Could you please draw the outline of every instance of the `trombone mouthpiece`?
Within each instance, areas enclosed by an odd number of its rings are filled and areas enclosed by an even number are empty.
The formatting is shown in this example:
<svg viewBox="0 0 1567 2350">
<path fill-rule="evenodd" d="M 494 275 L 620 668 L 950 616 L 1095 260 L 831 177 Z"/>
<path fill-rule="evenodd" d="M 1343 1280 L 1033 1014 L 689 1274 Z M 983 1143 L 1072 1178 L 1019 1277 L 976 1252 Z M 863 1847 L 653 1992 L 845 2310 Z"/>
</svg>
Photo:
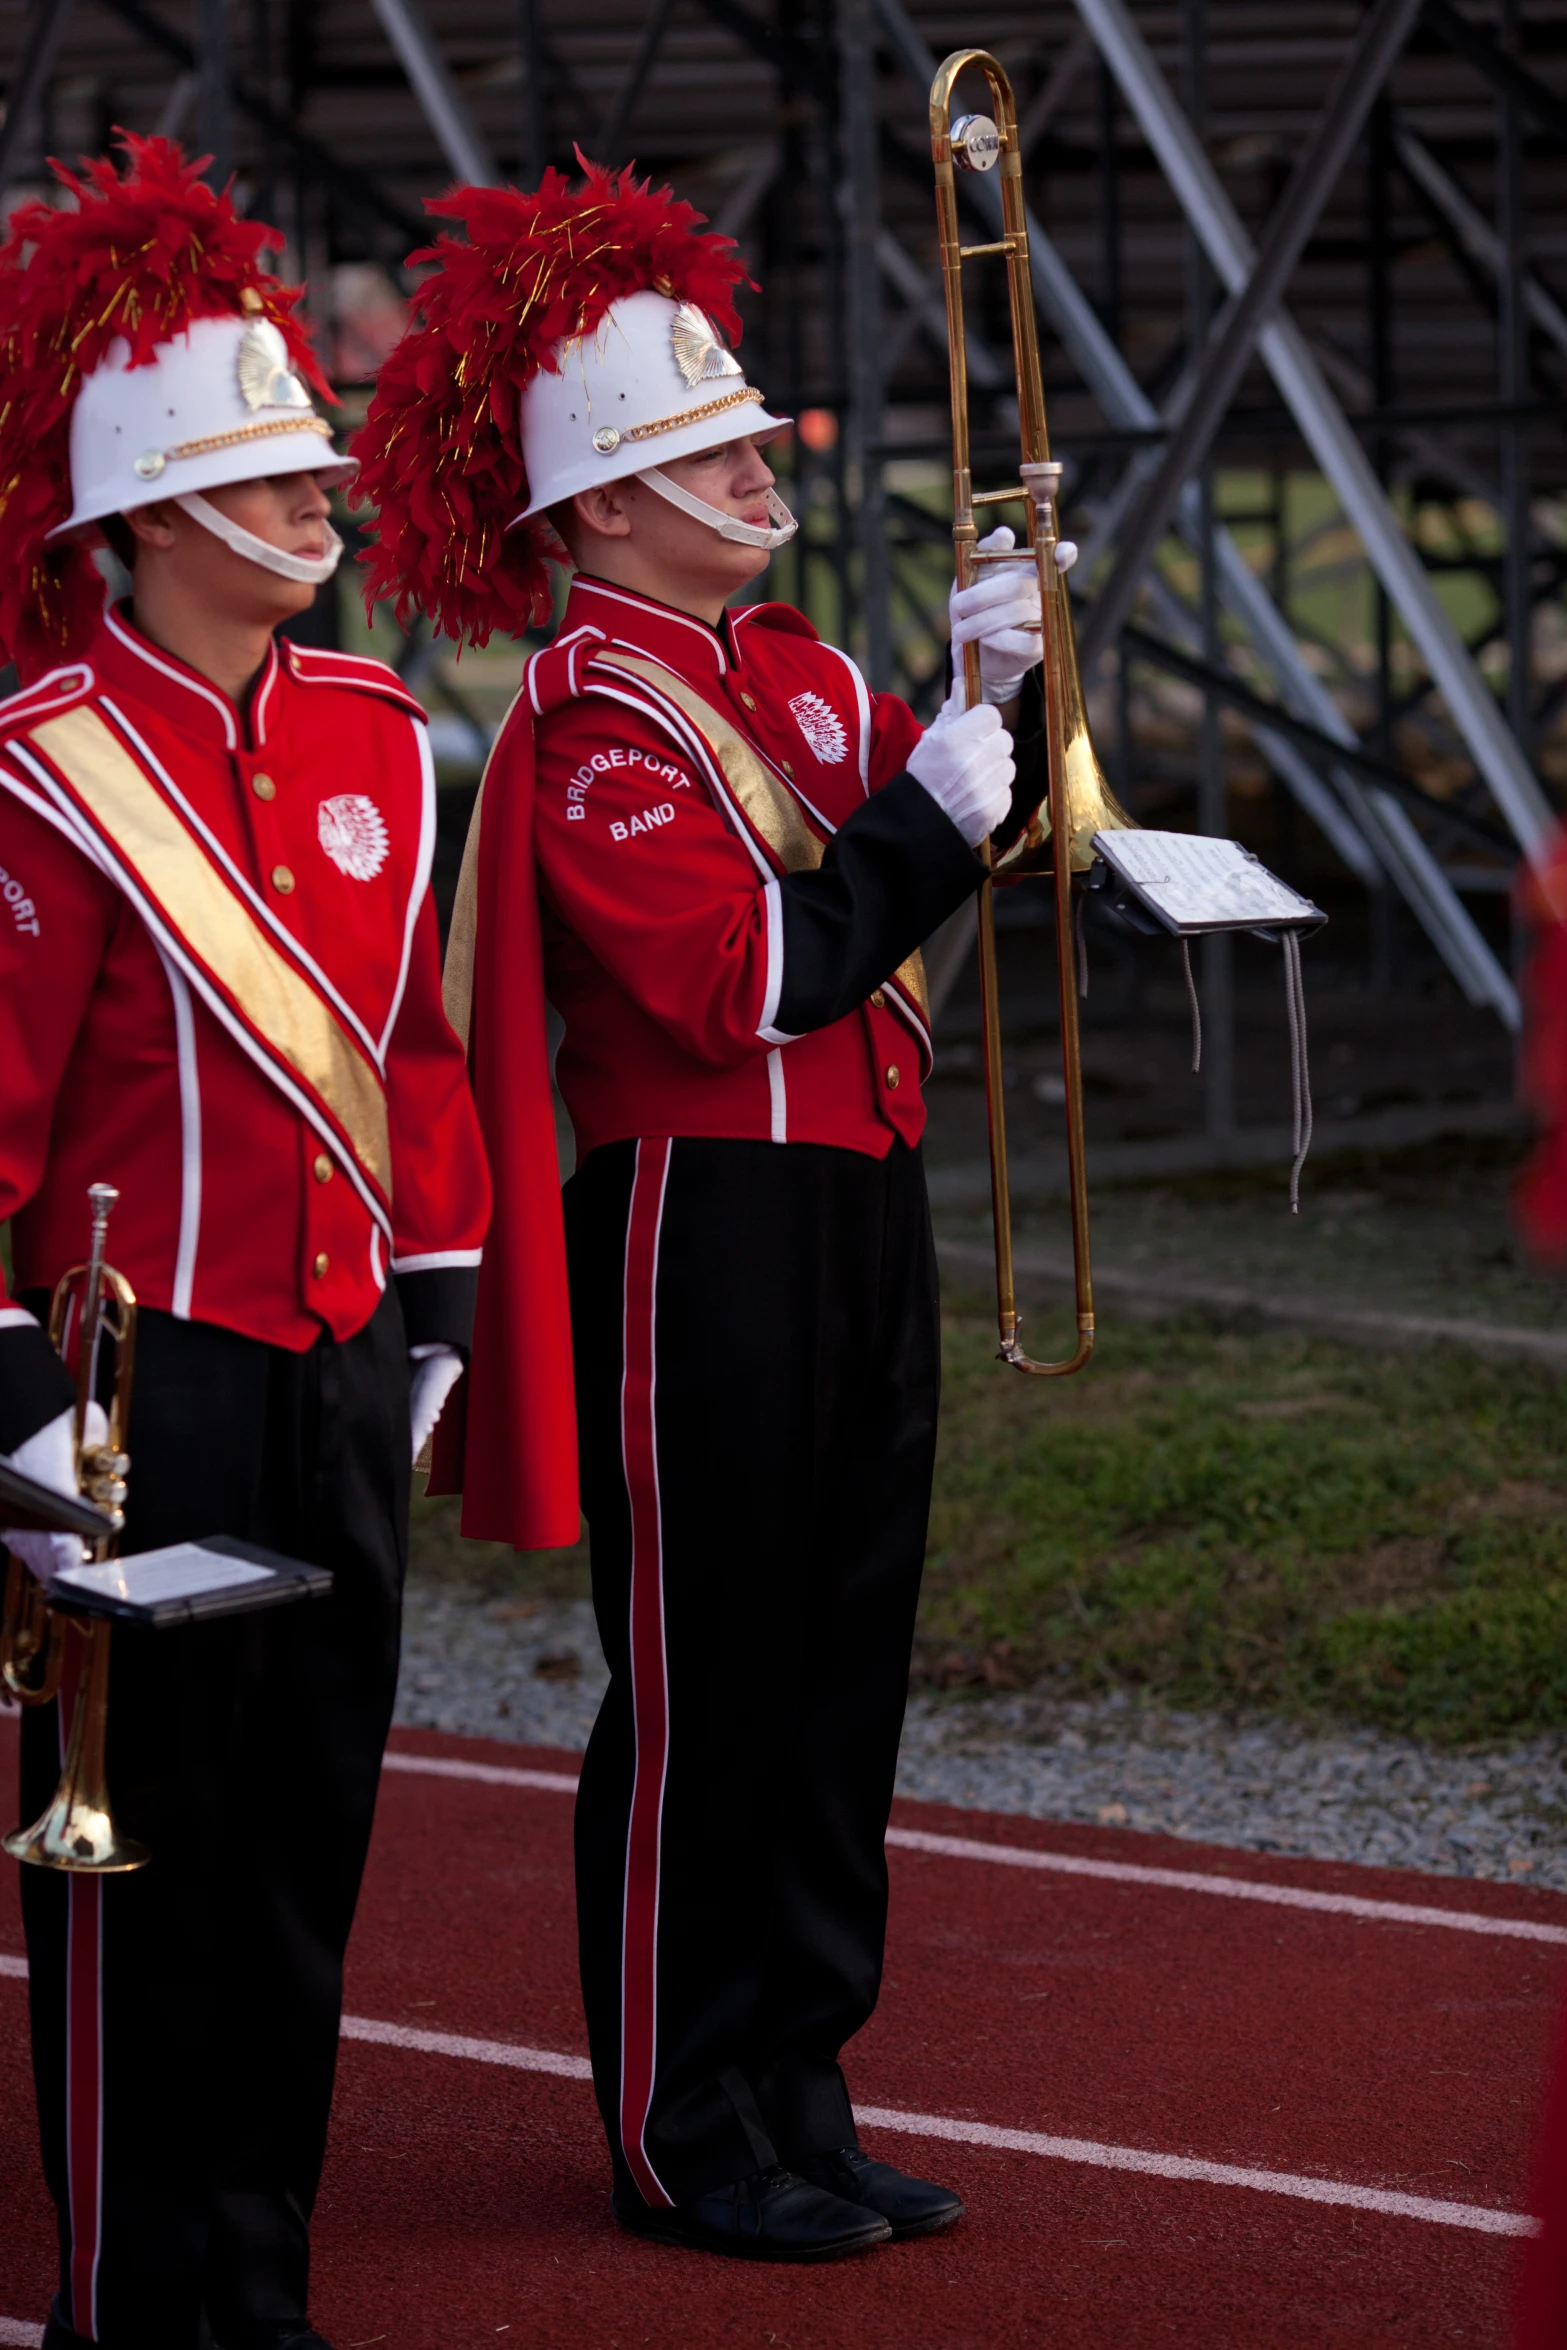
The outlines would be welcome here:
<svg viewBox="0 0 1567 2350">
<path fill-rule="evenodd" d="M 110 1214 L 117 1203 L 120 1195 L 117 1187 L 106 1183 L 96 1183 L 88 1187 L 88 1198 L 95 1223 L 102 1225 L 106 1224 Z"/>
</svg>

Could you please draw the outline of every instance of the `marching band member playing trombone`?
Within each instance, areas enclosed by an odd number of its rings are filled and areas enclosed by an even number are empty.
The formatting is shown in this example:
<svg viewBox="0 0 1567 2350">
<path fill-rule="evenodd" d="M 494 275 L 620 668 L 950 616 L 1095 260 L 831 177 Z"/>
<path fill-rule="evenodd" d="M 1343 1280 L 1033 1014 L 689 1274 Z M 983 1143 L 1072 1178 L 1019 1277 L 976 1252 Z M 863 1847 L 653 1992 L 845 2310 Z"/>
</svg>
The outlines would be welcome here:
<svg viewBox="0 0 1567 2350">
<path fill-rule="evenodd" d="M 883 1853 L 926 1530 L 938 1393 L 937 1285 L 920 1145 L 930 1044 L 918 944 L 981 883 L 980 843 L 1009 816 L 1015 765 L 1002 715 L 1039 652 L 1037 588 L 999 565 L 957 606 L 957 635 L 980 639 L 988 701 L 923 728 L 787 606 L 730 604 L 794 531 L 763 450 L 782 429 L 731 353 L 738 259 L 684 204 L 591 167 L 579 190 L 551 171 L 537 193 L 462 189 L 431 207 L 466 228 L 429 251 L 415 324 L 383 367 L 359 449 L 361 493 L 379 512 L 370 583 L 460 642 L 549 618 L 551 559 L 574 573 L 554 642 L 533 657 L 482 786 L 447 963 L 448 1007 L 464 1026 L 498 1197 L 482 1275 L 463 1444 L 454 1414 L 437 1435 L 437 1478 L 465 1484 L 465 1531 L 529 1548 L 576 1539 L 570 1343 L 597 1618 L 612 1677 L 584 1764 L 576 1827 L 581 1976 L 618 2219 L 637 2234 L 742 2257 L 814 2261 L 942 2227 L 961 2214 L 959 2198 L 863 2153 L 838 2055 L 876 2005 L 888 1894 Z M 565 1020 L 557 1070 L 578 1143 L 562 1228 L 543 1021 L 545 995 Z"/>
<path fill-rule="evenodd" d="M 0 1217 L 13 1219 L 16 1302 L 0 1299 L 0 1453 L 39 1480 L 73 1491 L 72 1383 L 38 1323 L 42 1303 L 80 1246 L 88 1183 L 119 1186 L 112 1252 L 140 1298 L 131 1428 L 127 1551 L 221 1533 L 330 1567 L 330 1599 L 182 1630 L 118 1629 L 107 1764 L 120 1820 L 153 1854 L 135 1875 L 23 1874 L 37 2102 L 62 2264 L 46 2350 L 322 2350 L 308 2317 L 308 2232 L 332 2094 L 342 1971 L 395 1687 L 410 1464 L 461 1367 L 488 1208 L 488 1180 L 461 1052 L 442 1015 L 433 902 L 434 782 L 421 709 L 380 663 L 295 647 L 275 632 L 310 603 L 340 554 L 325 490 L 348 473 L 309 394 L 323 389 L 287 290 L 258 266 L 270 232 L 239 219 L 162 140 L 129 142 L 125 177 L 107 160 L 63 179 L 72 207 L 24 206 L 0 255 L 0 637 L 24 684 L 0 709 L 0 1067 Z M 23 1719 L 22 1816 L 39 1811 L 57 1776 L 72 1683 Z M 131 571 L 131 600 L 108 610 L 89 549 L 106 539 Z M 42 1577 L 71 1558 L 63 1536 L 9 1537 Z"/>
</svg>

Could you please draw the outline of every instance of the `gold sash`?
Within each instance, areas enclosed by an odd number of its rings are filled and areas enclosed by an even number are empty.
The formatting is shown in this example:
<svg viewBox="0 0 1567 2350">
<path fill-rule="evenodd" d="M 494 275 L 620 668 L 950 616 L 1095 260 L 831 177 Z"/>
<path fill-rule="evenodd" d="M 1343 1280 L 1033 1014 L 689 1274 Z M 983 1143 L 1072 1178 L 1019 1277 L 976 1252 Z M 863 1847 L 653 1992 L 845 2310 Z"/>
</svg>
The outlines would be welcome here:
<svg viewBox="0 0 1567 2350">
<path fill-rule="evenodd" d="M 700 697 L 682 679 L 658 662 L 620 652 L 598 651 L 594 657 L 594 667 L 608 667 L 634 674 L 676 703 L 703 738 L 719 766 L 743 815 L 786 872 L 813 870 L 821 865 L 826 845 L 808 823 L 801 805 L 725 713 Z M 917 948 L 892 976 L 911 999 L 928 1027 L 929 1003 L 922 954 Z"/>
<path fill-rule="evenodd" d="M 27 736 L 67 780 L 94 823 L 129 865 L 174 933 L 234 1005 L 270 1055 L 287 1064 L 347 1137 L 357 1159 L 387 1201 L 391 1198 L 391 1158 L 385 1093 L 379 1072 L 327 1000 L 276 944 L 210 860 L 174 809 L 99 714 L 89 707 L 78 707 L 30 728 Z"/>
</svg>

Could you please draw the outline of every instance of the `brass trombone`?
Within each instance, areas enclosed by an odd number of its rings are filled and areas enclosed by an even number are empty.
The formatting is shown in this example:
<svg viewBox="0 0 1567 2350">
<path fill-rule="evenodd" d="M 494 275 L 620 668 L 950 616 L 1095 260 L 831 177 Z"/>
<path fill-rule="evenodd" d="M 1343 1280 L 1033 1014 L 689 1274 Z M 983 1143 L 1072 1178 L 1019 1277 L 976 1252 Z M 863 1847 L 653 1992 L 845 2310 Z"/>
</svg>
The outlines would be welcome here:
<svg viewBox="0 0 1567 2350">
<path fill-rule="evenodd" d="M 958 585 L 971 585 L 978 565 L 1017 557 L 978 549 L 977 509 L 1021 504 L 1041 587 L 1048 793 L 1018 838 L 997 860 L 977 899 L 1000 1358 L 1022 1372 L 1055 1378 L 1079 1372 L 1092 1354 L 1095 1331 L 1088 1218 L 1072 877 L 1094 864 L 1093 834 L 1132 826 L 1108 789 L 1090 740 L 1067 587 L 1058 563 L 1061 468 L 1050 456 L 1032 290 L 1014 96 L 1006 71 L 988 52 L 965 48 L 945 58 L 929 93 L 941 262 L 947 310 L 953 444 L 954 544 Z M 1070 1357 L 1043 1363 L 1023 1352 L 1015 1292 L 993 904 L 994 883 L 1049 872 L 1053 878 L 1078 1339 Z M 992 254 L 1006 259 L 1021 446 L 1019 487 L 976 493 L 972 487 L 962 263 Z M 960 239 L 955 171 L 999 171 L 1003 234 L 998 241 L 966 245 Z M 995 115 L 952 115 L 952 94 L 960 74 L 971 68 L 985 74 Z M 966 705 L 982 698 L 978 646 L 962 648 Z"/>
<path fill-rule="evenodd" d="M 112 1816 L 105 1779 L 110 1626 L 108 1617 L 69 1615 L 49 1605 L 45 1590 L 14 1556 L 9 1563 L 0 1654 L 0 1674 L 9 1693 L 26 1706 L 47 1703 L 60 1691 L 68 1627 L 82 1645 L 65 1760 L 55 1793 L 39 1820 L 0 1839 L 4 1851 L 17 1860 L 66 1871 L 102 1874 L 134 1871 L 150 1858 L 144 1845 L 120 1833 Z M 79 1484 L 84 1497 L 108 1513 L 112 1528 L 93 1547 L 99 1563 L 111 1558 L 123 1523 L 129 1460 L 126 1448 L 134 1361 L 137 1302 L 129 1282 L 104 1259 L 108 1219 L 119 1195 L 116 1187 L 97 1183 L 88 1189 L 92 1226 L 88 1260 L 63 1273 L 53 1293 L 49 1323 L 50 1341 L 67 1359 L 74 1336 L 76 1356 L 75 1430 Z M 86 1441 L 87 1404 L 95 1397 L 103 1341 L 113 1348 L 114 1364 L 107 1439 L 94 1445 Z"/>
</svg>

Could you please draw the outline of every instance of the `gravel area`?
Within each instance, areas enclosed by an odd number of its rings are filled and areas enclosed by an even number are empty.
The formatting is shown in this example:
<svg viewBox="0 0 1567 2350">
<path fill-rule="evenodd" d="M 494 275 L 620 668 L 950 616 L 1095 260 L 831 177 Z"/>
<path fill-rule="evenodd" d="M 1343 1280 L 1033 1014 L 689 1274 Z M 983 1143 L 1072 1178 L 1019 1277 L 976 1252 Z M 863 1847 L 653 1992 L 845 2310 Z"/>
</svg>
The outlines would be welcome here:
<svg viewBox="0 0 1567 2350">
<path fill-rule="evenodd" d="M 608 1678 L 590 1605 L 586 1601 L 478 1600 L 447 1585 L 428 1587 L 411 1577 L 405 1600 L 403 1651 L 395 1718 L 397 1725 L 577 1750 L 584 1749 Z"/>
<path fill-rule="evenodd" d="M 897 1784 L 902 1795 L 1005 1813 L 1127 1827 L 1253 1850 L 1520 1882 L 1567 1890 L 1567 1745 L 1539 1738 L 1494 1752 L 1445 1753 L 1366 1729 L 1307 1731 L 1276 1721 L 1244 1722 L 1145 1708 L 1121 1695 L 1100 1701 L 1067 1700 L 1037 1690 L 1007 1695 L 917 1696 L 911 1701 Z M 489 1601 L 415 1582 L 409 1587 L 398 1724 L 579 1750 L 585 1745 L 606 1679 L 590 1608 L 585 1602 Z"/>
</svg>

